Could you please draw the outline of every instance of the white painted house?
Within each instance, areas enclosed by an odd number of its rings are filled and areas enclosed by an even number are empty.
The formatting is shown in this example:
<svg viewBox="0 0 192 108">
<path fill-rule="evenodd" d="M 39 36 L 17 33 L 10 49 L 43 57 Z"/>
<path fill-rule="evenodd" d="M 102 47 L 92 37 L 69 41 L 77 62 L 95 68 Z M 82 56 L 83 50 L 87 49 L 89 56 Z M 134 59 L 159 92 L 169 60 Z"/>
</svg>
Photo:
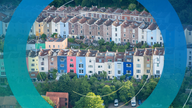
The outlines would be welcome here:
<svg viewBox="0 0 192 108">
<path fill-rule="evenodd" d="M 149 25 L 149 23 L 143 22 L 138 28 L 138 42 L 141 42 L 143 44 L 147 42 L 147 28 Z"/>
<path fill-rule="evenodd" d="M 36 41 L 37 40 L 33 39 L 29 41 L 26 46 L 26 50 L 29 50 L 36 49 L 35 46 Z"/>
<path fill-rule="evenodd" d="M 90 51 L 89 48 L 85 58 L 86 60 L 86 73 L 88 76 L 92 76 L 95 72 L 96 73 L 95 69 L 98 67 L 95 67 L 96 59 L 95 57 L 97 52 L 99 51 Z M 92 73 L 90 73 L 91 70 Z"/>
<path fill-rule="evenodd" d="M 161 44 L 159 45 L 163 46 L 163 42 L 164 44 L 162 34 L 159 27 L 157 27 L 156 30 L 156 43 Z"/>
<path fill-rule="evenodd" d="M 51 22 L 52 28 L 51 27 L 52 31 L 51 29 L 53 35 L 54 32 L 55 33 L 57 33 L 57 36 L 60 36 L 60 23 L 61 17 L 58 16 L 54 18 Z"/>
<path fill-rule="evenodd" d="M 154 77 L 161 77 L 164 66 L 164 48 L 155 48 L 155 50 L 153 56 L 153 73 Z"/>
<path fill-rule="evenodd" d="M 2 26 L 3 30 L 2 30 L 4 35 L 6 35 L 6 34 L 10 20 L 11 20 L 11 17 L 9 17 L 5 18 L 2 22 Z"/>
<path fill-rule="evenodd" d="M 186 68 L 187 66 L 190 71 L 192 68 L 192 45 L 188 45 L 187 48 L 187 65 Z"/>
<path fill-rule="evenodd" d="M 35 35 L 35 24 L 34 22 L 29 33 L 29 36 L 34 35 Z"/>
<path fill-rule="evenodd" d="M 39 72 L 44 72 L 48 73 L 48 55 L 49 49 L 41 49 L 38 56 L 39 63 L 38 64 L 39 68 Z"/>
<path fill-rule="evenodd" d="M 95 74 L 96 72 L 99 76 L 105 69 L 105 53 L 101 52 L 98 52 L 96 55 L 95 69 Z"/>
<path fill-rule="evenodd" d="M 192 44 L 192 25 L 183 25 L 183 27 L 186 39 L 186 43 L 188 44 Z"/>
<path fill-rule="evenodd" d="M 119 25 L 123 22 L 120 22 L 117 18 L 117 20 L 113 22 L 112 27 L 112 41 L 115 41 L 113 42 L 117 44 L 121 43 L 121 26 Z"/>
<path fill-rule="evenodd" d="M 107 77 L 108 79 L 112 79 L 115 77 L 115 73 L 114 62 L 115 57 L 114 59 L 115 56 L 115 52 L 109 52 L 107 51 L 105 55 L 105 66 L 104 64 L 105 68 L 105 72 L 106 71 L 108 75 Z"/>
</svg>

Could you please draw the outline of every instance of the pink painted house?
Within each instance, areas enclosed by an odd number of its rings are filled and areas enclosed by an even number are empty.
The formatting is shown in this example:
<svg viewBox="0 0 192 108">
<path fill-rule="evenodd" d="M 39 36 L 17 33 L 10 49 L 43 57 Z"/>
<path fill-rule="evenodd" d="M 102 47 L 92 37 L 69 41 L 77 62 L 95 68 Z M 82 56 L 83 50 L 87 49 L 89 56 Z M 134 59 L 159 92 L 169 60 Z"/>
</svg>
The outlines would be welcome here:
<svg viewBox="0 0 192 108">
<path fill-rule="evenodd" d="M 76 56 L 79 50 L 72 50 L 70 49 L 69 53 L 68 51 L 67 60 L 67 73 L 72 72 L 76 73 Z"/>
</svg>

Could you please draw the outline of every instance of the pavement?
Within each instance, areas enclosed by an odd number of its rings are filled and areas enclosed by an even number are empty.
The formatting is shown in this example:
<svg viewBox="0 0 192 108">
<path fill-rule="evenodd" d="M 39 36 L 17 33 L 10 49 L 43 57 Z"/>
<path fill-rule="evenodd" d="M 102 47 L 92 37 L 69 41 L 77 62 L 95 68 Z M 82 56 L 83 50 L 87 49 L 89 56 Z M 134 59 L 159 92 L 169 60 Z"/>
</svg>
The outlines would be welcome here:
<svg viewBox="0 0 192 108">
<path fill-rule="evenodd" d="M 130 103 L 128 104 L 130 105 L 126 106 L 119 107 L 125 103 L 120 102 L 118 107 L 115 107 L 113 103 L 110 103 L 108 108 L 136 108 L 140 105 L 135 106 L 137 107 L 132 107 Z"/>
</svg>

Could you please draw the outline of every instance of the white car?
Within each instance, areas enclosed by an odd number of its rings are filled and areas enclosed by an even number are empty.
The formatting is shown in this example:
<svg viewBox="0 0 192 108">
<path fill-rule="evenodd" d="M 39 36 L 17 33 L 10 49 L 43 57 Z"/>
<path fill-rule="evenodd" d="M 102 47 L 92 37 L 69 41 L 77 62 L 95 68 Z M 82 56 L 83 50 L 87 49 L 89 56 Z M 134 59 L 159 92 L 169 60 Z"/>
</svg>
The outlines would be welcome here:
<svg viewBox="0 0 192 108">
<path fill-rule="evenodd" d="M 115 99 L 114 102 L 114 106 L 117 107 L 118 107 L 118 99 Z"/>
<path fill-rule="evenodd" d="M 131 101 L 131 105 L 132 107 L 136 107 L 136 100 L 134 96 Z"/>
</svg>

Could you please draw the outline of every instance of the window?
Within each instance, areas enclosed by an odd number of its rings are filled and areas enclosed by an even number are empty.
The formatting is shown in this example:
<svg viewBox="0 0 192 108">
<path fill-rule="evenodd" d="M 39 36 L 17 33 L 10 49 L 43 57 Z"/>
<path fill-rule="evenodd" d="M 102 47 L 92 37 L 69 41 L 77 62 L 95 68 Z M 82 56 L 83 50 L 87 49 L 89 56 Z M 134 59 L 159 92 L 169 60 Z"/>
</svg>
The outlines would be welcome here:
<svg viewBox="0 0 192 108">
<path fill-rule="evenodd" d="M 60 48 L 60 45 L 58 45 L 58 48 Z"/>
<path fill-rule="evenodd" d="M 53 45 L 53 48 L 55 48 L 55 45 Z"/>
<path fill-rule="evenodd" d="M 82 25 L 81 28 L 82 30 Z"/>
<path fill-rule="evenodd" d="M 92 73 L 92 71 L 89 71 L 89 73 Z"/>
<path fill-rule="evenodd" d="M 134 33 L 133 35 L 133 39 L 135 37 Z"/>
<path fill-rule="evenodd" d="M 4 66 L 4 63 L 2 61 L 2 66 Z"/>
<path fill-rule="evenodd" d="M 41 65 L 44 65 L 44 62 L 41 62 Z"/>
<path fill-rule="evenodd" d="M 98 27 L 98 30 L 100 30 L 100 27 Z"/>
<path fill-rule="evenodd" d="M 83 68 L 83 64 L 79 64 L 79 68 Z"/>
<path fill-rule="evenodd" d="M 157 63 L 157 67 L 159 67 L 159 63 Z"/>
<path fill-rule="evenodd" d="M 131 74 L 131 70 L 126 70 L 126 74 Z"/>
<path fill-rule="evenodd" d="M 108 69 L 111 69 L 111 67 L 112 66 L 108 65 Z"/>
<path fill-rule="evenodd" d="M 98 32 L 98 35 L 100 35 L 100 32 Z"/>
<path fill-rule="evenodd" d="M 72 33 L 74 33 L 74 30 L 72 30 Z"/>
<path fill-rule="evenodd" d="M 191 35 L 191 32 L 189 30 L 189 35 Z"/>
<path fill-rule="evenodd" d="M 39 26 L 40 28 L 40 23 Z"/>
<path fill-rule="evenodd" d="M 70 69 L 70 72 L 74 72 L 74 70 L 72 69 Z"/>
<path fill-rule="evenodd" d="M 31 71 L 35 71 L 34 67 L 33 69 L 32 67 Z"/>
<path fill-rule="evenodd" d="M 64 67 L 64 64 L 60 64 L 60 67 Z"/>
<path fill-rule="evenodd" d="M 139 78 L 139 75 L 138 75 L 135 77 Z"/>
<path fill-rule="evenodd" d="M 49 47 L 50 48 L 51 48 L 50 44 Z"/>
<path fill-rule="evenodd" d="M 70 61 L 73 61 L 73 59 L 70 59 Z"/>
<path fill-rule="evenodd" d="M 135 29 L 134 30 L 133 28 L 132 33 L 135 33 Z"/>
<path fill-rule="evenodd" d="M 91 36 L 91 31 L 90 34 Z"/>
<path fill-rule="evenodd" d="M 42 61 L 44 61 L 44 58 L 42 58 Z"/>
<path fill-rule="evenodd" d="M 74 24 L 72 24 L 72 28 L 74 28 Z"/>
<path fill-rule="evenodd" d="M 47 24 L 47 27 L 49 27 L 49 24 Z"/>
<path fill-rule="evenodd" d="M 126 64 L 126 67 L 131 67 L 131 64 Z"/>
<path fill-rule="evenodd" d="M 108 33 L 107 34 L 108 36 Z"/>
<path fill-rule="evenodd" d="M 191 62 L 189 62 L 189 65 L 191 65 Z"/>
<path fill-rule="evenodd" d="M 93 68 L 93 65 L 88 65 L 89 68 Z"/>
<path fill-rule="evenodd" d="M 5 72 L 1 72 L 1 75 L 6 75 L 6 73 Z"/>
<path fill-rule="evenodd" d="M 141 73 L 141 71 L 140 70 L 136 70 L 137 73 Z"/>
<path fill-rule="evenodd" d="M 137 61 L 140 61 L 140 59 L 137 59 Z"/>
<path fill-rule="evenodd" d="M 115 33 L 116 38 L 117 37 L 117 33 Z"/>
<path fill-rule="evenodd" d="M 100 68 L 100 65 L 98 65 L 98 68 Z"/>
<path fill-rule="evenodd" d="M 126 34 L 124 34 L 124 37 L 126 37 Z"/>
<path fill-rule="evenodd" d="M 102 59 L 99 59 L 100 64 L 102 61 Z"/>
<path fill-rule="evenodd" d="M 118 70 L 118 74 L 121 74 L 121 72 L 122 71 Z"/>
<path fill-rule="evenodd" d="M 91 63 L 91 60 L 88 61 Z"/>
<path fill-rule="evenodd" d="M 156 70 L 156 74 L 160 74 L 160 70 Z"/>
<path fill-rule="evenodd" d="M 36 59 L 32 59 L 33 63 L 35 60 Z"/>
<path fill-rule="evenodd" d="M 98 71 L 99 76 L 102 72 L 103 71 Z"/>
<path fill-rule="evenodd" d="M 60 70 L 60 73 L 64 73 L 64 70 Z"/>
<path fill-rule="evenodd" d="M 142 66 L 139 64 L 137 64 L 136 67 L 139 68 Z"/>
<path fill-rule="evenodd" d="M 31 64 L 31 66 L 34 66 L 34 64 Z"/>
<path fill-rule="evenodd" d="M 108 59 L 108 62 L 112 62 L 112 59 Z"/>
<path fill-rule="evenodd" d="M 189 60 L 191 60 L 191 56 L 189 56 Z"/>
<path fill-rule="evenodd" d="M 41 70 L 44 70 L 44 67 L 41 67 Z"/>
<path fill-rule="evenodd" d="M 160 37 L 160 40 L 162 40 L 162 37 Z"/>
<path fill-rule="evenodd" d="M 153 40 L 153 37 L 151 37 L 151 40 Z"/>
<path fill-rule="evenodd" d="M 89 26 L 90 31 L 91 30 L 91 26 Z"/>
<path fill-rule="evenodd" d="M 149 21 L 153 22 L 153 19 L 152 19 Z"/>
<path fill-rule="evenodd" d="M 82 29 L 81 32 L 82 34 Z"/>
<path fill-rule="evenodd" d="M 49 32 L 49 29 L 47 29 L 47 32 Z"/>
<path fill-rule="evenodd" d="M 108 74 L 111 74 L 111 71 L 108 71 Z"/>
<path fill-rule="evenodd" d="M 79 70 L 79 73 L 83 73 L 83 70 Z"/>
<path fill-rule="evenodd" d="M 147 61 L 149 61 L 149 58 L 147 58 Z"/>
<path fill-rule="evenodd" d="M 117 62 L 121 62 L 123 60 L 121 59 L 117 59 Z"/>
<path fill-rule="evenodd" d="M 65 24 L 64 22 L 64 26 L 65 28 Z"/>
<path fill-rule="evenodd" d="M 142 29 L 142 35 L 144 33 L 144 29 Z"/>
<path fill-rule="evenodd" d="M 121 68 L 121 64 L 119 64 L 117 66 L 119 70 Z"/>
<path fill-rule="evenodd" d="M 150 73 L 150 70 L 147 70 L 147 73 Z"/>
<path fill-rule="evenodd" d="M 92 17 L 95 15 L 91 14 L 91 18 Z"/>
<path fill-rule="evenodd" d="M 124 39 L 124 42 L 126 42 L 126 39 Z"/>
<path fill-rule="evenodd" d="M 74 67 L 74 64 L 70 64 L 70 67 Z"/>
<path fill-rule="evenodd" d="M 117 31 L 117 28 L 115 28 L 115 31 Z"/>
<path fill-rule="evenodd" d="M 57 32 L 57 29 L 55 29 L 55 32 Z"/>
<path fill-rule="evenodd" d="M 133 43 L 135 43 L 135 40 L 133 40 Z"/>
<path fill-rule="evenodd" d="M 63 62 L 64 60 L 64 58 L 60 58 L 60 61 Z"/>
<path fill-rule="evenodd" d="M 41 29 L 39 29 L 39 34 L 41 31 Z"/>
<path fill-rule="evenodd" d="M 150 64 L 146 64 L 147 67 L 150 67 Z"/>
</svg>

